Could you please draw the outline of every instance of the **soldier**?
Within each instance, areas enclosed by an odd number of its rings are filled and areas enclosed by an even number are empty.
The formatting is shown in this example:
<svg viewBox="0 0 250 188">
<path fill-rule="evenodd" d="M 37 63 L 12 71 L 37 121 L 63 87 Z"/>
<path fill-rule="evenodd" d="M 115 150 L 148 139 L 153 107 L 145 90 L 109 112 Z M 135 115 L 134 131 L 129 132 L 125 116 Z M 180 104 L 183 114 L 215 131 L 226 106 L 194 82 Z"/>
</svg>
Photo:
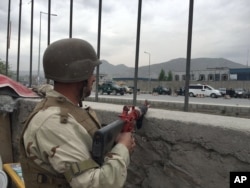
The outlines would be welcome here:
<svg viewBox="0 0 250 188">
<path fill-rule="evenodd" d="M 102 166 L 99 166 L 91 157 L 92 138 L 95 131 L 101 127 L 95 113 L 90 107 L 82 108 L 82 102 L 84 98 L 89 96 L 95 79 L 93 73 L 96 66 L 100 64 L 96 54 L 92 46 L 86 41 L 79 39 L 63 39 L 53 43 L 47 47 L 43 57 L 43 62 L 45 77 L 54 81 L 54 89 L 46 93 L 46 97 L 36 106 L 34 110 L 25 122 L 25 126 L 20 141 L 20 160 L 22 167 L 26 188 L 30 188 L 39 187 L 43 188 L 60 187 L 71 187 L 116 188 L 123 187 L 127 176 L 127 168 L 130 162 L 130 154 L 135 146 L 134 139 L 130 133 L 121 133 L 117 139 L 117 143 L 106 157 Z"/>
</svg>

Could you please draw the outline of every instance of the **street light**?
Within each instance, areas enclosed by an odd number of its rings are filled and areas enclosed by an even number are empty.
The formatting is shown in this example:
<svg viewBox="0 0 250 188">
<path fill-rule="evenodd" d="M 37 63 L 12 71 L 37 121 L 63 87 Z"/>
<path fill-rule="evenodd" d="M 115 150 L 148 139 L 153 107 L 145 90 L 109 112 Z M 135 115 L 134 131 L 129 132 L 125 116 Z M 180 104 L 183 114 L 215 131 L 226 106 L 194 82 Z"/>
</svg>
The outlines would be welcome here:
<svg viewBox="0 0 250 188">
<path fill-rule="evenodd" d="M 148 89 L 150 92 L 150 84 L 151 86 L 150 81 L 151 81 L 150 74 L 150 58 L 151 54 L 148 52 L 145 51 L 143 52 L 149 55 L 149 68 L 148 72 L 149 70 L 148 74 L 149 78 L 148 76 Z"/>
<path fill-rule="evenodd" d="M 41 42 L 41 18 L 42 14 L 47 14 L 48 16 L 48 13 L 47 13 L 40 11 L 40 19 L 39 34 L 39 43 L 38 58 L 38 79 L 37 77 L 38 81 L 38 86 L 40 83 L 40 56 Z M 57 14 L 50 14 L 52 16 L 57 16 Z"/>
</svg>

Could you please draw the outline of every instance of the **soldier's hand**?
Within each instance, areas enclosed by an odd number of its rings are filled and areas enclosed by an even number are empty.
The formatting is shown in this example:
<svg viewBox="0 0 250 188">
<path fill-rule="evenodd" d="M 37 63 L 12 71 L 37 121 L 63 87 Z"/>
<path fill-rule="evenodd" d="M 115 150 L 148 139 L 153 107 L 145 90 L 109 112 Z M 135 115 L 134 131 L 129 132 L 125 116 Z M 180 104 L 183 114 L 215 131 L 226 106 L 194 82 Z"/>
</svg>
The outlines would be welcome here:
<svg viewBox="0 0 250 188">
<path fill-rule="evenodd" d="M 127 147 L 129 152 L 132 153 L 136 145 L 134 136 L 133 135 L 131 132 L 123 132 L 125 133 L 120 133 L 117 138 L 117 143 L 120 143 L 126 146 Z"/>
</svg>

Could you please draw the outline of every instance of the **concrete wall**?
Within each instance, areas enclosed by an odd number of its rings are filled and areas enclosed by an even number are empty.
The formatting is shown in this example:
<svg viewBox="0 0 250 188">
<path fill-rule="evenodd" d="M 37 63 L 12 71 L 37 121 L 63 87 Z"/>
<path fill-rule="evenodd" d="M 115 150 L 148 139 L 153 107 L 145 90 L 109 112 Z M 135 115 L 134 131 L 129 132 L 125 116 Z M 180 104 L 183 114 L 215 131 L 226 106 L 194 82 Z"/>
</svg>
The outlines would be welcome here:
<svg viewBox="0 0 250 188">
<path fill-rule="evenodd" d="M 132 161 L 129 170 L 126 188 L 186 188 L 200 188 L 229 187 L 229 172 L 234 171 L 250 171 L 250 119 L 229 117 L 196 113 L 163 110 L 159 109 L 150 109 L 145 117 L 143 128 L 135 132 L 137 146 L 131 158 Z M 14 160 L 18 162 L 18 141 L 20 132 L 22 128 L 22 122 L 37 102 L 37 100 L 18 100 L 16 109 L 12 114 L 12 136 Z M 96 110 L 100 119 L 104 123 L 109 123 L 117 119 L 122 110 L 123 105 L 117 105 L 104 103 L 84 102 L 85 104 L 90 105 Z"/>
<path fill-rule="evenodd" d="M 0 154 L 2 161 L 4 161 L 6 163 L 12 162 L 13 160 L 12 155 L 13 157 L 12 150 L 11 133 L 10 116 L 10 114 L 8 113 L 1 113 L 0 111 Z"/>
<path fill-rule="evenodd" d="M 249 118 L 250 120 L 250 108 L 248 107 L 228 105 L 224 105 L 208 104 L 193 103 L 189 102 L 189 112 L 198 112 L 208 114 L 220 115 L 227 116 L 238 117 Z M 152 108 L 156 108 L 168 110 L 172 110 L 183 111 L 184 107 L 184 103 L 183 102 L 169 101 L 150 101 L 150 105 Z M 120 105 L 129 104 L 133 104 L 133 100 L 131 99 L 111 98 L 98 98 L 99 103 L 100 102 L 114 104 L 122 104 Z M 85 100 L 90 101 L 95 101 L 95 97 L 89 97 Z M 140 100 L 137 100 L 137 104 L 143 104 L 144 101 Z"/>
</svg>

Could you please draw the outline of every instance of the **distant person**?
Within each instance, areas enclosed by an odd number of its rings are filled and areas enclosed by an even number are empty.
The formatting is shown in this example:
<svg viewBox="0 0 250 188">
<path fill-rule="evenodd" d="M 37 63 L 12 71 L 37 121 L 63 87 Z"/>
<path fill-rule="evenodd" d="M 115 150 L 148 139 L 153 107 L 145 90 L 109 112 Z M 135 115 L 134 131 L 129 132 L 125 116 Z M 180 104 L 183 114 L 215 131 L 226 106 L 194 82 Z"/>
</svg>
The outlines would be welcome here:
<svg viewBox="0 0 250 188">
<path fill-rule="evenodd" d="M 183 91 L 181 86 L 179 90 L 179 95 L 183 96 L 181 95 L 183 95 Z"/>
<path fill-rule="evenodd" d="M 54 88 L 46 93 L 45 99 L 38 103 L 36 107 L 27 120 L 21 137 L 20 148 L 21 155 L 20 159 L 26 188 L 38 188 L 71 187 L 76 188 L 80 187 L 103 188 L 118 188 L 123 187 L 127 176 L 127 168 L 130 162 L 130 153 L 134 150 L 135 144 L 135 140 L 130 132 L 125 133 L 121 133 L 117 139 L 117 143 L 106 157 L 104 163 L 100 166 L 91 158 L 92 140 L 93 135 L 101 126 L 94 111 L 90 107 L 82 108 L 82 101 L 91 94 L 92 86 L 96 79 L 93 73 L 96 66 L 100 64 L 96 54 L 93 48 L 87 41 L 79 39 L 63 39 L 53 43 L 47 47 L 43 57 L 43 62 L 45 77 L 54 81 Z"/>
<path fill-rule="evenodd" d="M 230 97 L 234 97 L 235 93 L 235 92 L 232 87 L 231 89 L 230 87 L 229 92 Z"/>
</svg>

